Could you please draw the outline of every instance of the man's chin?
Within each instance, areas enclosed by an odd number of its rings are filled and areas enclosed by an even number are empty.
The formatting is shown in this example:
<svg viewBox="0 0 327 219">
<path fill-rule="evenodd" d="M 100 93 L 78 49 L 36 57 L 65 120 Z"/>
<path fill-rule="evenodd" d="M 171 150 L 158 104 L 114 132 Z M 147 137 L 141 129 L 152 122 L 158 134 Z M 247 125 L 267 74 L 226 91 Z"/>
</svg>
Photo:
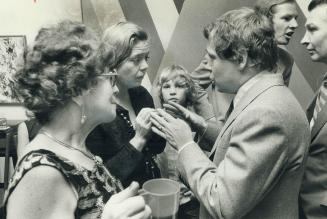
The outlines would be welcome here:
<svg viewBox="0 0 327 219">
<path fill-rule="evenodd" d="M 327 57 L 322 57 L 315 54 L 316 55 L 311 55 L 310 57 L 313 62 L 319 62 L 327 64 Z"/>
<path fill-rule="evenodd" d="M 222 88 L 216 85 L 216 90 L 222 93 L 229 93 L 227 89 Z"/>
<path fill-rule="evenodd" d="M 231 89 L 227 87 L 223 87 L 218 85 L 219 84 L 215 84 L 216 90 L 222 93 L 232 94 L 236 94 L 234 93 L 236 92 Z"/>
</svg>

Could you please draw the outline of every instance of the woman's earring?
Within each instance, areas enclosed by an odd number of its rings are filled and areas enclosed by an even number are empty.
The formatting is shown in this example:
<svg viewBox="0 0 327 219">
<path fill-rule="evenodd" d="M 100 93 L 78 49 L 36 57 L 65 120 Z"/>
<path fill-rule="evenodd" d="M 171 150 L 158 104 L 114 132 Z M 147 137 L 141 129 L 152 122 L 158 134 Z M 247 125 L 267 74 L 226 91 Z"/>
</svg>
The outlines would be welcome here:
<svg viewBox="0 0 327 219">
<path fill-rule="evenodd" d="M 81 124 L 84 124 L 87 118 L 87 116 L 85 114 L 85 108 L 83 103 L 81 107 L 82 108 L 82 112 L 81 115 L 82 113 L 81 118 Z"/>
</svg>

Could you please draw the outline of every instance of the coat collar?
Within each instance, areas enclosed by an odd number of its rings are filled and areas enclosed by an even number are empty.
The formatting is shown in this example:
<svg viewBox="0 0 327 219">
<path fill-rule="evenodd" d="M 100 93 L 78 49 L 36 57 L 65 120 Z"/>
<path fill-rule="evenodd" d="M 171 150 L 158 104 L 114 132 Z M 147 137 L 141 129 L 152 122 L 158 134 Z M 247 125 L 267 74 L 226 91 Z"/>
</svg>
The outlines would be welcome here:
<svg viewBox="0 0 327 219">
<path fill-rule="evenodd" d="M 311 130 L 311 141 L 313 141 L 318 134 L 322 127 L 326 124 L 327 120 L 327 104 L 323 105 L 325 106 L 322 106 L 322 110 L 317 114 L 317 119 L 314 124 Z M 320 91 L 320 87 L 315 94 L 314 98 L 310 104 L 309 105 L 306 112 L 307 114 L 308 121 L 311 122 L 313 115 L 317 99 L 317 98 Z M 322 84 L 327 83 L 327 74 L 326 72 L 323 78 L 323 81 L 321 86 L 327 86 Z"/>
<path fill-rule="evenodd" d="M 306 110 L 306 115 L 309 122 L 310 122 L 313 116 L 315 105 L 316 101 L 319 91 L 319 90 L 315 93 L 314 97 L 307 107 Z"/>
<path fill-rule="evenodd" d="M 266 74 L 258 81 L 247 91 L 243 97 L 235 107 L 231 114 L 228 118 L 219 134 L 215 144 L 210 154 L 210 157 L 215 151 L 217 146 L 217 142 L 221 139 L 225 132 L 228 128 L 242 111 L 254 100 L 263 93 L 270 88 L 276 86 L 284 86 L 284 82 L 282 77 L 280 74 L 276 74 L 264 72 L 262 72 Z"/>
<path fill-rule="evenodd" d="M 318 134 L 322 127 L 326 124 L 327 120 L 327 105 L 326 103 L 323 107 L 322 105 L 322 109 L 317 115 L 317 119 L 314 124 L 311 130 L 311 141 L 313 141 Z M 310 105 L 307 111 L 307 113 L 309 121 L 310 122 L 313 116 L 313 114 L 317 97 L 317 94 L 314 99 Z"/>
<path fill-rule="evenodd" d="M 317 135 L 323 126 L 326 124 L 327 120 L 327 107 L 325 104 L 323 108 L 323 109 L 319 112 L 317 116 L 317 120 L 313 126 L 311 132 L 311 141 L 314 140 Z"/>
</svg>

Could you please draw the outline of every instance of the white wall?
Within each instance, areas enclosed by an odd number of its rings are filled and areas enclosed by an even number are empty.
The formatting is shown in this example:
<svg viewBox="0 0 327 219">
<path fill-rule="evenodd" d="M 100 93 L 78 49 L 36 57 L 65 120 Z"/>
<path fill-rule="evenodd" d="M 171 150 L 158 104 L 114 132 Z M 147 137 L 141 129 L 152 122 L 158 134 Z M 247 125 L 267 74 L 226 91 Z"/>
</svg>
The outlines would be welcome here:
<svg viewBox="0 0 327 219">
<path fill-rule="evenodd" d="M 49 25 L 65 19 L 68 19 L 78 21 L 82 21 L 81 5 L 80 0 L 0 0 L 0 35 L 26 35 L 26 36 L 29 47 L 34 39 L 40 27 Z M 19 106 L 10 106 L 8 105 L 4 106 L 0 105 L 0 117 L 6 117 L 9 123 L 16 123 L 17 121 L 26 119 L 25 112 L 23 108 Z"/>
<path fill-rule="evenodd" d="M 64 19 L 69 19 L 77 21 L 82 21 L 81 7 L 80 0 L 11 0 L 0 0 L 0 35 L 26 35 L 28 43 L 32 42 L 40 27 L 47 25 L 52 24 Z"/>
<path fill-rule="evenodd" d="M 301 9 L 305 16 L 307 16 L 308 13 L 307 8 L 310 2 L 311 1 L 305 0 L 296 0 L 296 1 Z"/>
</svg>

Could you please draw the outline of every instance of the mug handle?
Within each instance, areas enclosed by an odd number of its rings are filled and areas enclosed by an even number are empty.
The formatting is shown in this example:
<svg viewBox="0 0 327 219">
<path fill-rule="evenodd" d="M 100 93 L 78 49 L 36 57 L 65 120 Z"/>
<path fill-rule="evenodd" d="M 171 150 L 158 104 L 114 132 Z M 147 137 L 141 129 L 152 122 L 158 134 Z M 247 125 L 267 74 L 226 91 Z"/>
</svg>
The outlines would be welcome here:
<svg viewBox="0 0 327 219">
<path fill-rule="evenodd" d="M 140 196 L 146 195 L 149 193 L 142 188 L 138 190 L 138 195 L 142 195 Z"/>
</svg>

